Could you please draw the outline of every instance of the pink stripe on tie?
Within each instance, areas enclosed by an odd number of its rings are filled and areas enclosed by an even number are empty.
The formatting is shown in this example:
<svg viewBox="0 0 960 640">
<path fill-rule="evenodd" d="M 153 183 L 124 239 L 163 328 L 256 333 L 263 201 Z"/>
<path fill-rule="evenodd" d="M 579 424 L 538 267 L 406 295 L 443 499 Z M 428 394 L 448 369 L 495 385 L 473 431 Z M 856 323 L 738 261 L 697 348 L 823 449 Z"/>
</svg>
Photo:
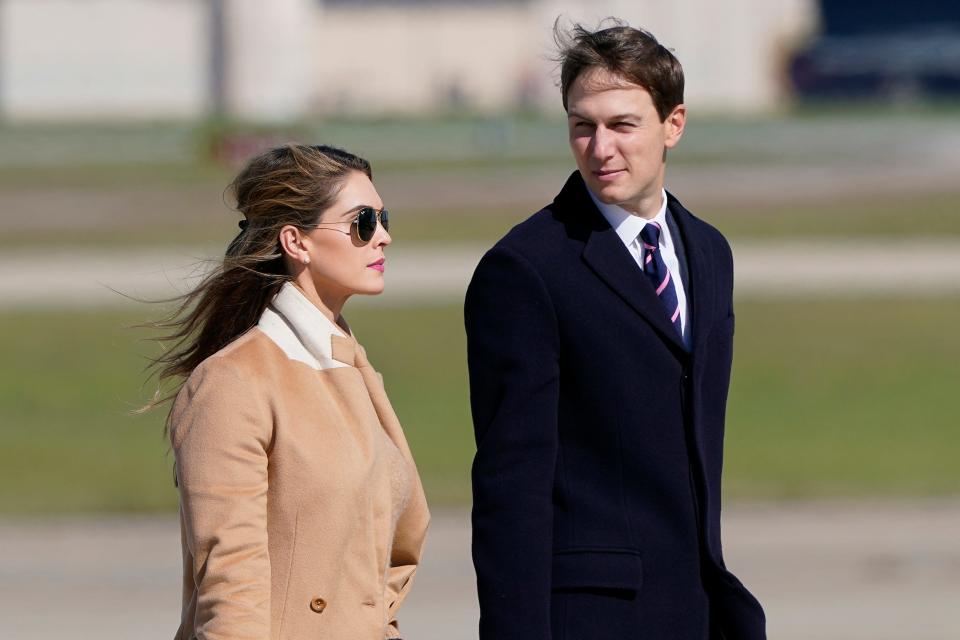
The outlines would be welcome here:
<svg viewBox="0 0 960 640">
<path fill-rule="evenodd" d="M 666 287 L 670 279 L 670 275 L 669 271 L 668 271 L 663 281 L 656 290 L 656 294 L 659 296 Z"/>
<path fill-rule="evenodd" d="M 661 229 L 661 228 L 660 224 L 655 221 L 651 221 L 649 224 L 653 225 L 659 232 Z"/>
<path fill-rule="evenodd" d="M 653 257 L 651 254 L 647 254 L 647 255 L 645 259 L 645 264 L 649 264 L 652 261 Z"/>
<path fill-rule="evenodd" d="M 678 317 L 680 313 L 680 309 L 679 304 L 673 315 L 671 319 L 671 323 L 676 322 Z"/>
<path fill-rule="evenodd" d="M 656 246 L 648 244 L 645 241 L 643 244 L 644 248 L 645 248 L 649 250 L 656 250 L 657 248 Z"/>
</svg>

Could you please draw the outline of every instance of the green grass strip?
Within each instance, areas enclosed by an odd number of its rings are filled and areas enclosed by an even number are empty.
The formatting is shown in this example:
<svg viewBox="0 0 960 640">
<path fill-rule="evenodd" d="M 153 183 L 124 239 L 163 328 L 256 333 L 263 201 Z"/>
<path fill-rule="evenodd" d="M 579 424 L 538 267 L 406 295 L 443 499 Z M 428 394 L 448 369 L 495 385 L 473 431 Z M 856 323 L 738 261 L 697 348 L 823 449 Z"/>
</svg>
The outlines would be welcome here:
<svg viewBox="0 0 960 640">
<path fill-rule="evenodd" d="M 737 309 L 736 360 L 728 417 L 725 494 L 729 500 L 867 496 L 930 496 L 960 493 L 958 390 L 960 386 L 960 300 L 884 300 L 740 302 Z M 145 355 L 157 353 L 155 346 L 138 340 L 148 333 L 124 328 L 147 319 L 158 310 L 146 308 L 141 311 L 0 312 L 0 351 L 5 359 L 0 379 L 0 514 L 168 510 L 176 504 L 167 444 L 162 435 L 162 411 L 134 418 L 127 412 L 147 400 L 153 388 L 144 384 Z M 416 456 L 432 505 L 468 505 L 472 446 L 461 312 L 458 306 L 387 309 L 367 306 L 347 311 L 352 324 L 384 378 Z"/>
</svg>

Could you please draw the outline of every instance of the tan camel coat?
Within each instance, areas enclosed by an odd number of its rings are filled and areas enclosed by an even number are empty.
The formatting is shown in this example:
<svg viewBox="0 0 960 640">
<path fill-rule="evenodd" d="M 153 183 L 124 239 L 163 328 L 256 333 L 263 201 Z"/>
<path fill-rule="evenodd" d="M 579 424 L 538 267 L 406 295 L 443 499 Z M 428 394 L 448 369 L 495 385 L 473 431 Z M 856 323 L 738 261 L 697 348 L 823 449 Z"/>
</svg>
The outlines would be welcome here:
<svg viewBox="0 0 960 640">
<path fill-rule="evenodd" d="M 288 282 L 266 310 L 257 326 L 202 363 L 191 375 L 174 402 L 169 425 L 180 495 L 184 572 L 182 621 L 176 640 L 319 639 L 379 640 L 400 636 L 395 618 L 418 564 L 429 517 L 420 481 L 399 423 L 385 393 L 380 375 L 370 365 L 361 346 L 321 313 L 297 288 Z"/>
</svg>

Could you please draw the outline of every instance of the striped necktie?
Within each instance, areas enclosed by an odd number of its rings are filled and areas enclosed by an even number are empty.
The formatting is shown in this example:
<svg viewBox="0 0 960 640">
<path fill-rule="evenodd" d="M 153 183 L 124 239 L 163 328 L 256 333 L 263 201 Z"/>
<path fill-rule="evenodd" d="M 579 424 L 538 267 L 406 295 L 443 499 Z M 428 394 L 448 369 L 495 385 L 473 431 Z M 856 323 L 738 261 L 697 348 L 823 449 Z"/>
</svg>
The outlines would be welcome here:
<svg viewBox="0 0 960 640">
<path fill-rule="evenodd" d="M 640 233 L 644 251 L 643 270 L 651 282 L 658 296 L 661 300 L 678 334 L 682 337 L 682 326 L 680 316 L 680 307 L 673 279 L 662 257 L 659 247 L 661 232 L 661 226 L 656 222 L 648 222 L 642 229 Z"/>
</svg>

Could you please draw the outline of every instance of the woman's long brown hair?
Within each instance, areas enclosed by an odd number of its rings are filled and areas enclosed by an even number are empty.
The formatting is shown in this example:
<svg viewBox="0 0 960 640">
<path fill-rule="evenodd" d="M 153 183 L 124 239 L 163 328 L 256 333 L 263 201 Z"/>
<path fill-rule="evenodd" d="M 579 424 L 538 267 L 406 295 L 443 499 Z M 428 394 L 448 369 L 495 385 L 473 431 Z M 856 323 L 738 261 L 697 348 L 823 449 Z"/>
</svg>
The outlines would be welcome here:
<svg viewBox="0 0 960 640">
<path fill-rule="evenodd" d="M 149 368 L 158 379 L 158 388 L 152 400 L 139 411 L 147 411 L 175 397 L 184 381 L 201 362 L 256 325 L 264 310 L 286 281 L 290 279 L 279 242 L 280 229 L 289 224 L 306 231 L 319 221 L 322 214 L 335 200 L 348 174 L 356 170 L 372 178 L 371 165 L 362 158 L 337 148 L 327 146 L 285 145 L 255 156 L 228 187 L 235 199 L 237 209 L 243 216 L 240 232 L 229 245 L 223 260 L 190 291 L 169 301 L 175 303 L 174 311 L 163 319 L 146 325 L 166 333 L 155 339 L 167 350 L 152 361 Z M 161 388 L 170 380 L 180 380 L 174 390 L 165 396 Z"/>
</svg>

